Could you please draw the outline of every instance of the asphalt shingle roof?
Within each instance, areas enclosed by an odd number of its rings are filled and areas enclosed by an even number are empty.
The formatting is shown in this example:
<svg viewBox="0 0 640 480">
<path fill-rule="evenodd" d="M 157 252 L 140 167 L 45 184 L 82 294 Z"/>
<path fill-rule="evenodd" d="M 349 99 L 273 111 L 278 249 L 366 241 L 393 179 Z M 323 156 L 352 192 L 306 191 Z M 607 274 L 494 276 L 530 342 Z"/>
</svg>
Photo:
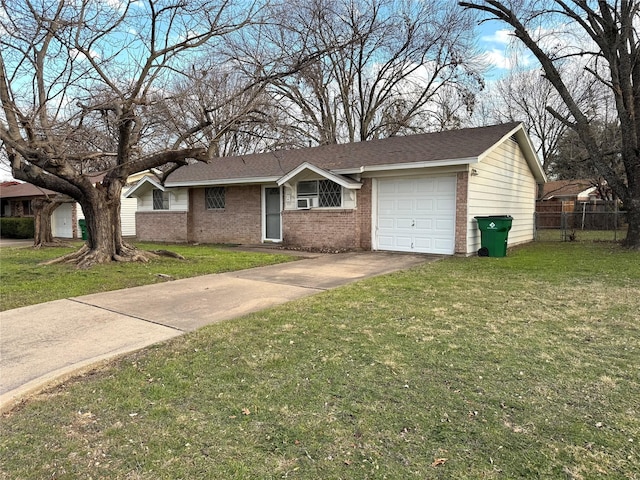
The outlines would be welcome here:
<svg viewBox="0 0 640 480">
<path fill-rule="evenodd" d="M 390 138 L 353 143 L 287 150 L 240 156 L 215 158 L 210 163 L 196 163 L 179 168 L 168 177 L 166 184 L 191 183 L 225 180 L 277 177 L 284 175 L 305 162 L 330 171 L 353 169 L 355 173 L 362 166 L 371 166 L 477 158 L 520 124 L 516 122 L 498 125 Z"/>
<path fill-rule="evenodd" d="M 543 199 L 549 199 L 555 197 L 567 197 L 576 196 L 580 193 L 592 187 L 593 185 L 591 181 L 582 179 L 576 180 L 563 180 L 547 182 L 544 186 L 543 193 Z"/>
<path fill-rule="evenodd" d="M 0 198 L 8 198 L 31 197 L 38 197 L 48 195 L 54 195 L 57 193 L 50 190 L 38 187 L 28 183 L 19 183 L 0 187 Z"/>
</svg>

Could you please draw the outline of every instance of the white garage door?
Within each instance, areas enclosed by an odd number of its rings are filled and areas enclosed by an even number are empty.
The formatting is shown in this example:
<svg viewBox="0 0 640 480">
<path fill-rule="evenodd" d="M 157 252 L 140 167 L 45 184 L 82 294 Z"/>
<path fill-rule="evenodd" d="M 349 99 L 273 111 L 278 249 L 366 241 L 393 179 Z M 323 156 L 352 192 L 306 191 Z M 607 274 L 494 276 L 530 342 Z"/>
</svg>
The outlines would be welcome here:
<svg viewBox="0 0 640 480">
<path fill-rule="evenodd" d="M 64 203 L 60 205 L 53 211 L 51 220 L 52 222 L 52 233 L 54 237 L 63 238 L 73 238 L 73 227 L 72 223 L 73 209 L 73 205 L 70 203 Z"/>
<path fill-rule="evenodd" d="M 377 198 L 377 249 L 382 250 L 422 253 L 453 254 L 455 241 L 456 176 L 434 176 L 396 179 L 383 179 L 378 181 Z"/>
</svg>

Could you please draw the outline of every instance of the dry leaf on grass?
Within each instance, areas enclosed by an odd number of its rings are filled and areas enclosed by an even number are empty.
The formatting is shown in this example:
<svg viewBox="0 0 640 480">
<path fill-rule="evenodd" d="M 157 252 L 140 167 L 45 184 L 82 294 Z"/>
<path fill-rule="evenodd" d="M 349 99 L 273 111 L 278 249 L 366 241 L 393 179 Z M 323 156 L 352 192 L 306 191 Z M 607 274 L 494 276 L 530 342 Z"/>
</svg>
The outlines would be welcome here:
<svg viewBox="0 0 640 480">
<path fill-rule="evenodd" d="M 447 460 L 446 458 L 436 458 L 432 464 L 430 465 L 433 467 L 437 467 L 445 464 Z"/>
</svg>

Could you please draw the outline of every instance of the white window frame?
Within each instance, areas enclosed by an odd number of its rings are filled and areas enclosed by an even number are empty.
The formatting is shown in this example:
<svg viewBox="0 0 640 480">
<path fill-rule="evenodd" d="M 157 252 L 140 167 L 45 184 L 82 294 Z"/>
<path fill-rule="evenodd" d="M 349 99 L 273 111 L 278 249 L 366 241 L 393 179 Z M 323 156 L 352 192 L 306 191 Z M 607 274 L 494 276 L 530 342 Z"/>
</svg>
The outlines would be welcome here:
<svg viewBox="0 0 640 480">
<path fill-rule="evenodd" d="M 152 189 L 152 209 L 155 211 L 162 211 L 170 209 L 170 197 L 168 192 L 160 189 Z M 161 192 L 162 198 L 162 208 L 156 208 L 156 198 L 157 192 Z"/>
<path fill-rule="evenodd" d="M 217 187 L 209 187 L 205 188 L 205 206 L 207 210 L 224 210 L 226 207 L 226 188 L 223 186 L 219 186 Z M 213 207 L 209 206 L 208 195 L 208 191 L 212 190 L 214 189 L 218 190 L 218 197 L 219 195 L 218 201 L 221 197 L 222 206 Z"/>
<path fill-rule="evenodd" d="M 321 179 L 317 180 L 309 180 L 301 181 L 296 184 L 296 199 L 308 198 L 311 199 L 310 204 L 315 207 L 322 208 L 343 208 L 344 202 L 344 196 L 343 187 L 337 183 L 327 179 Z M 321 205 L 320 182 L 329 182 L 339 188 L 340 201 L 339 205 Z M 306 189 L 300 194 L 300 184 L 306 184 L 311 187 L 313 184 L 313 188 Z"/>
</svg>

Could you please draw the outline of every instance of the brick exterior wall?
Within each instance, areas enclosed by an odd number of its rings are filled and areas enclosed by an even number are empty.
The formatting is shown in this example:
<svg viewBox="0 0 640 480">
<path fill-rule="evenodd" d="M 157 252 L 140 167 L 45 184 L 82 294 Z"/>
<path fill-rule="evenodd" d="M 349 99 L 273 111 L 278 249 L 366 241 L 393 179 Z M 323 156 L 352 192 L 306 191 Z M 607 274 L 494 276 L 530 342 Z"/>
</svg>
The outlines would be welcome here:
<svg viewBox="0 0 640 480">
<path fill-rule="evenodd" d="M 188 235 L 189 241 L 204 243 L 232 243 L 255 244 L 262 242 L 262 208 L 261 203 L 262 189 L 259 185 L 252 186 L 225 186 L 225 208 L 218 210 L 210 210 L 206 208 L 205 188 L 195 188 L 190 190 L 189 213 L 189 230 Z"/>
<path fill-rule="evenodd" d="M 456 213 L 455 236 L 454 252 L 460 254 L 467 254 L 467 231 L 468 225 L 467 216 L 468 186 L 468 172 L 457 172 L 456 193 Z"/>
<path fill-rule="evenodd" d="M 356 210 L 323 210 L 314 209 L 310 210 L 287 210 L 283 212 L 283 245 L 316 249 L 352 250 L 359 248 L 357 236 L 357 219 Z"/>
<path fill-rule="evenodd" d="M 357 229 L 358 227 L 357 233 L 359 240 L 359 248 L 366 250 L 371 250 L 372 246 L 371 229 L 372 231 L 372 178 L 362 179 L 363 186 L 357 193 L 357 214 L 358 218 Z"/>
<path fill-rule="evenodd" d="M 283 210 L 283 245 L 325 250 L 371 250 L 371 220 L 372 179 L 364 179 L 362 188 L 357 193 L 356 209 L 324 210 L 320 209 L 302 210 Z"/>
<path fill-rule="evenodd" d="M 187 212 L 155 211 L 138 211 L 136 214 L 136 236 L 138 240 L 145 241 L 158 241 L 183 243 L 188 241 L 187 234 Z"/>
</svg>

